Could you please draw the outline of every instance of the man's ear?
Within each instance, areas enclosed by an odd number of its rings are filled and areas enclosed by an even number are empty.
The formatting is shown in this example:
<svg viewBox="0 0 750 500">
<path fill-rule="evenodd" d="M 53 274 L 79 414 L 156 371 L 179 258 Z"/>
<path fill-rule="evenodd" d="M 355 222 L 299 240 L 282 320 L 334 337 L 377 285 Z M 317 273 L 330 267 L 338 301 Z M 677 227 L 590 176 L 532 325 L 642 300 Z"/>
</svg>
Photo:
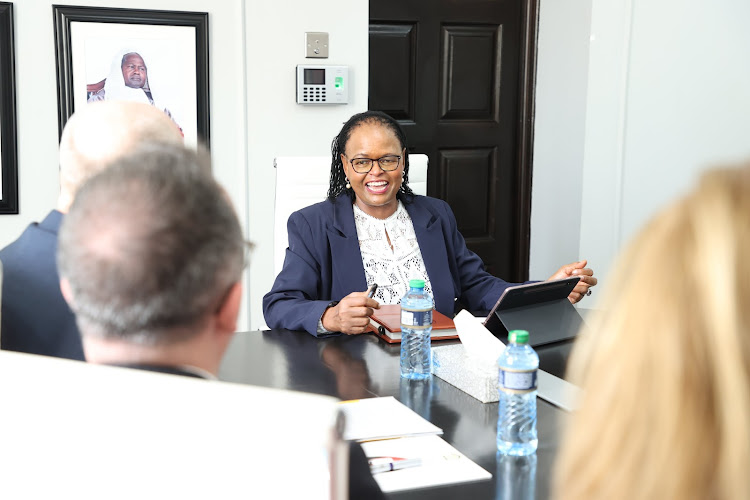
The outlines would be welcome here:
<svg viewBox="0 0 750 500">
<path fill-rule="evenodd" d="M 243 290 L 241 281 L 237 281 L 230 289 L 215 314 L 216 323 L 220 330 L 229 333 L 235 333 L 237 326 L 237 320 L 239 313 Z"/>
<path fill-rule="evenodd" d="M 67 278 L 60 278 L 60 286 L 61 292 L 65 300 L 72 309 L 74 304 L 74 298 L 71 285 Z"/>
</svg>

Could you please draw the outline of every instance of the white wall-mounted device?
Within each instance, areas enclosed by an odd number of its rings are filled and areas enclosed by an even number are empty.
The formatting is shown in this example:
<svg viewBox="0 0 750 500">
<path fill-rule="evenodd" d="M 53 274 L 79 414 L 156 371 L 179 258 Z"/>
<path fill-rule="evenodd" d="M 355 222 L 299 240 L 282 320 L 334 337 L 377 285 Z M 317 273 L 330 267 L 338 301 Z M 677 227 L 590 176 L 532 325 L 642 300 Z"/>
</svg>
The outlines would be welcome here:
<svg viewBox="0 0 750 500">
<path fill-rule="evenodd" d="M 349 75 L 348 66 L 312 65 L 297 65 L 297 104 L 348 104 Z"/>
</svg>

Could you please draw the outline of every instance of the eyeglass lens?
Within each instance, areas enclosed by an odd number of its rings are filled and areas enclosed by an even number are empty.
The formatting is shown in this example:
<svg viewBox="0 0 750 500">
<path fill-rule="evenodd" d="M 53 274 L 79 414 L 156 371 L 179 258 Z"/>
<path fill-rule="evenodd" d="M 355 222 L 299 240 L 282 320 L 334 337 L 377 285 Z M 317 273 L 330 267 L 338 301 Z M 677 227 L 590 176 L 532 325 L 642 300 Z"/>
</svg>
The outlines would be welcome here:
<svg viewBox="0 0 750 500">
<path fill-rule="evenodd" d="M 393 171 L 398 167 L 401 157 L 396 155 L 387 155 L 378 159 L 362 158 L 356 158 L 351 160 L 351 164 L 355 171 L 359 173 L 368 173 L 372 168 L 374 162 L 378 162 L 381 169 L 385 171 Z"/>
</svg>

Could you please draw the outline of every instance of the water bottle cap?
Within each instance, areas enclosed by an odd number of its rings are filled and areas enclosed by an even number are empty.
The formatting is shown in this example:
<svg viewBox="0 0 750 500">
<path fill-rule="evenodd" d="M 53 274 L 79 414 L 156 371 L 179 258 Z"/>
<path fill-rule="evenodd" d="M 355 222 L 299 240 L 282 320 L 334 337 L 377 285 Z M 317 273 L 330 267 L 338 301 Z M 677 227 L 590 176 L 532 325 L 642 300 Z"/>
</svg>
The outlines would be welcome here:
<svg viewBox="0 0 750 500">
<path fill-rule="evenodd" d="M 513 330 L 509 332 L 508 339 L 511 343 L 524 344 L 528 343 L 529 337 L 529 332 L 525 330 Z"/>
<path fill-rule="evenodd" d="M 409 286 L 412 288 L 424 288 L 425 286 L 425 281 L 421 279 L 411 279 L 409 282 Z"/>
</svg>

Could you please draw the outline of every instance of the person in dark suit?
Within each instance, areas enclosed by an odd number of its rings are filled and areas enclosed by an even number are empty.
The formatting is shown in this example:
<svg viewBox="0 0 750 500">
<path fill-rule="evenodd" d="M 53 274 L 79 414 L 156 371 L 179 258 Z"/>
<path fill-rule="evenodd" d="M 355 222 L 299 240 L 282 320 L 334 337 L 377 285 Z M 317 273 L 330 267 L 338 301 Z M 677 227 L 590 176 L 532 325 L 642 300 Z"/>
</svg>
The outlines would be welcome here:
<svg viewBox="0 0 750 500">
<path fill-rule="evenodd" d="M 307 331 L 316 336 L 338 333 L 357 334 L 366 332 L 373 309 L 381 304 L 397 304 L 408 289 L 409 279 L 424 279 L 426 290 L 433 294 L 436 310 L 450 317 L 454 314 L 456 300 L 472 311 L 489 311 L 502 293 L 510 284 L 485 272 L 482 260 L 467 248 L 449 205 L 441 200 L 413 194 L 408 185 L 408 157 L 404 132 L 395 120 L 382 112 L 369 111 L 352 116 L 333 141 L 330 183 L 327 200 L 293 213 L 288 222 L 289 245 L 283 267 L 272 289 L 263 299 L 264 314 L 268 327 Z M 576 303 L 598 282 L 583 260 L 561 267 L 550 279 L 580 276 L 581 280 L 568 298 Z M 363 290 L 374 283 L 378 284 L 375 298 L 367 298 Z"/>
<path fill-rule="evenodd" d="M 0 330 L 0 345 L 2 349 L 81 360 L 84 356 L 74 317 L 60 292 L 55 255 L 60 225 L 82 183 L 118 156 L 130 153 L 147 140 L 182 144 L 182 135 L 172 121 L 149 105 L 113 101 L 85 106 L 68 120 L 62 135 L 59 158 L 60 174 L 60 192 L 56 207 L 39 223 L 31 223 L 18 239 L 0 251 L 5 276 L 2 287 L 2 306 Z"/>
<path fill-rule="evenodd" d="M 61 228 L 58 255 L 61 290 L 76 315 L 87 360 L 92 363 L 115 365 L 164 373 L 215 379 L 223 356 L 236 329 L 242 293 L 241 277 L 244 265 L 246 247 L 238 219 L 226 193 L 211 176 L 208 155 L 169 145 L 152 145 L 133 155 L 120 159 L 81 188 Z M 382 498 L 382 493 L 373 479 L 361 447 L 351 443 L 350 498 Z"/>
</svg>

